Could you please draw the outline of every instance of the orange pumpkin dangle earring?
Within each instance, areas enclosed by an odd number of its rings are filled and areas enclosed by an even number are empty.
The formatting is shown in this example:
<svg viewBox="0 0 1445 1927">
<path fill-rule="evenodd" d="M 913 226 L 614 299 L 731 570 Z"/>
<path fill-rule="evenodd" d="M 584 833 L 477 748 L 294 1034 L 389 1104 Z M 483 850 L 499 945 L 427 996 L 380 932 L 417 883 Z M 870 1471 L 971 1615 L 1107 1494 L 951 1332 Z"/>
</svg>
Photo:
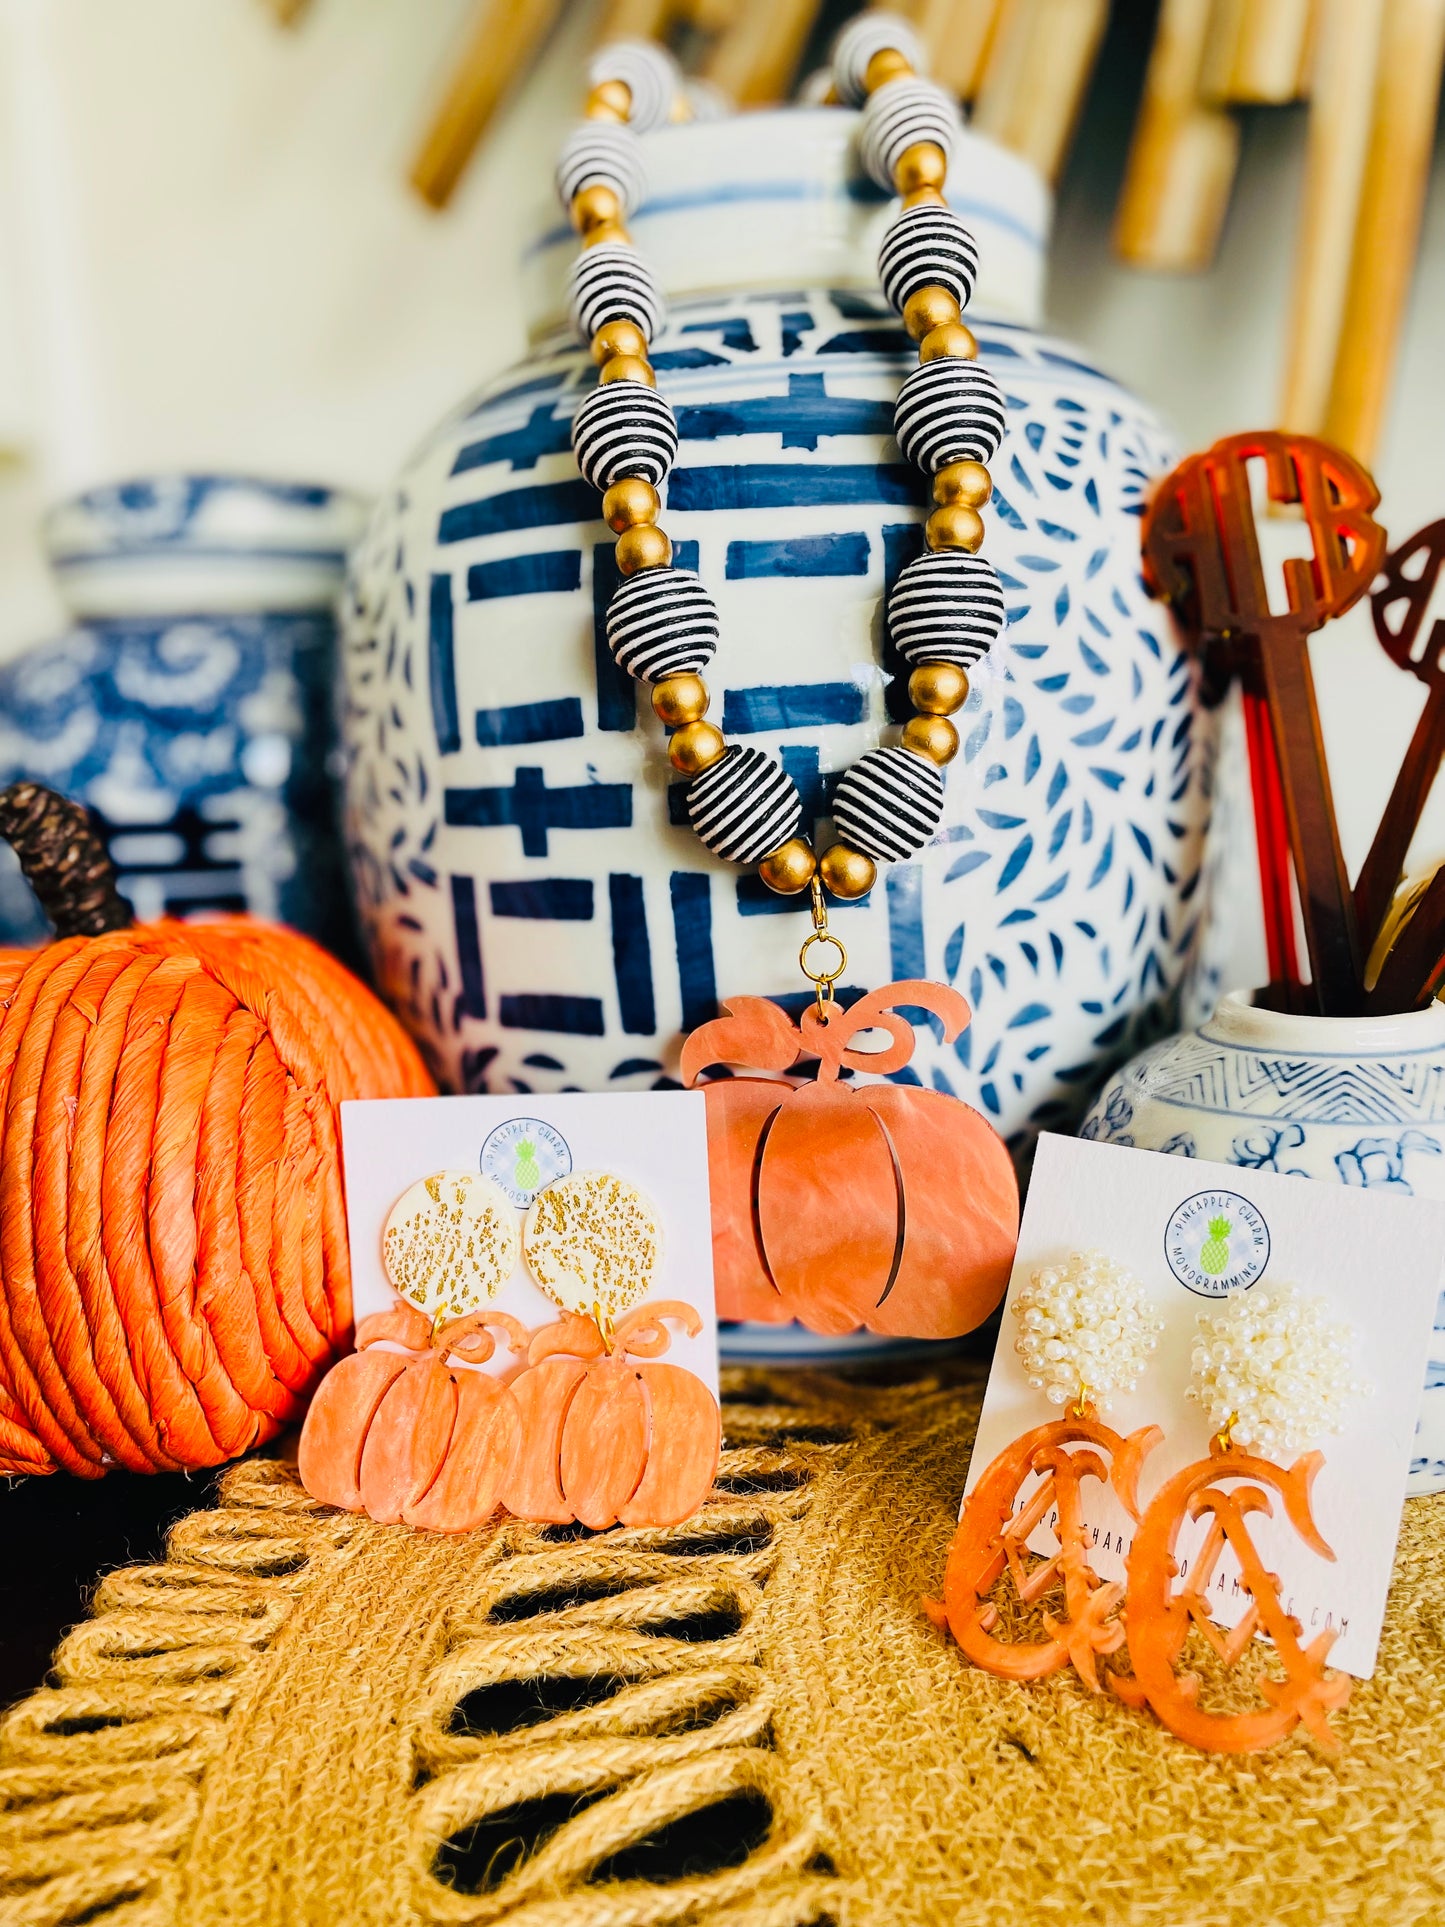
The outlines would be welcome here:
<svg viewBox="0 0 1445 1927">
<path fill-rule="evenodd" d="M 988 1466 L 969 1495 L 950 1549 L 942 1602 L 924 1601 L 925 1609 L 975 1664 L 1005 1679 L 1037 1681 L 1071 1663 L 1092 1691 L 1100 1691 L 1099 1661 L 1123 1645 L 1122 1585 L 1102 1580 L 1089 1561 L 1090 1536 L 1083 1513 L 1082 1488 L 1086 1479 L 1110 1484 L 1132 1519 L 1138 1519 L 1137 1484 L 1143 1461 L 1163 1436 L 1154 1424 L 1122 1436 L 1101 1420 L 1114 1393 L 1133 1390 L 1163 1330 L 1137 1277 L 1101 1253 L 1090 1250 L 1035 1270 L 1012 1304 L 1019 1329 L 1014 1343 L 1032 1390 L 1066 1413 L 1020 1436 Z M 1018 1607 L 1030 1608 L 1062 1587 L 1061 1606 L 1041 1613 L 1042 1638 L 1001 1638 L 1002 1603 L 992 1596 L 1007 1572 Z M 1042 1529 L 1053 1533 L 1055 1549 L 1036 1553 L 1029 1544 Z"/>
<path fill-rule="evenodd" d="M 597 1531 L 615 1524 L 661 1527 L 681 1522 L 699 1508 L 713 1486 L 720 1450 L 720 1409 L 708 1384 L 681 1365 L 655 1362 L 671 1347 L 670 1321 L 695 1338 L 703 1325 L 696 1307 L 679 1299 L 644 1302 L 661 1259 L 663 1230 L 648 1199 L 635 1187 L 609 1172 L 576 1172 L 541 1190 L 528 1211 L 521 1243 L 531 1277 L 565 1315 L 532 1335 L 527 1366 L 512 1383 L 521 1416 L 522 1443 L 502 1498 L 509 1511 L 532 1522 L 579 1523 Z"/>
<path fill-rule="evenodd" d="M 472 1531 L 495 1513 L 521 1447 L 522 1419 L 516 1399 L 501 1378 L 475 1368 L 492 1358 L 499 1335 L 520 1355 L 532 1336 L 517 1319 L 485 1304 L 504 1287 L 519 1258 L 516 1213 L 500 1187 L 468 1171 L 434 1173 L 408 1188 L 391 1209 L 383 1236 L 383 1266 L 397 1296 L 394 1307 L 360 1321 L 355 1354 L 340 1361 L 324 1378 L 308 1410 L 298 1450 L 299 1478 L 312 1497 L 379 1520 L 449 1533 Z"/>
<path fill-rule="evenodd" d="M 1328 1317 L 1322 1303 L 1287 1287 L 1236 1292 L 1199 1315 L 1188 1396 L 1201 1405 L 1213 1432 L 1208 1457 L 1183 1468 L 1160 1488 L 1145 1513 L 1127 1562 L 1126 1628 L 1132 1676 L 1111 1675 L 1113 1689 L 1130 1705 L 1146 1704 L 1173 1734 L 1204 1751 L 1242 1753 L 1268 1748 L 1301 1723 L 1327 1752 L 1339 1746 L 1327 1716 L 1347 1702 L 1351 1680 L 1324 1668 L 1336 1632 L 1328 1628 L 1301 1646 L 1301 1626 L 1281 1602 L 1278 1578 L 1267 1570 L 1250 1531 L 1250 1519 L 1272 1516 L 1274 1492 L 1295 1532 L 1319 1559 L 1335 1559 L 1314 1519 L 1310 1493 L 1325 1460 L 1319 1449 L 1306 1451 L 1287 1467 L 1274 1460 L 1341 1428 L 1348 1406 L 1369 1389 L 1353 1375 L 1351 1330 Z M 1250 1710 L 1207 1709 L 1202 1677 L 1185 1664 L 1191 1633 L 1197 1634 L 1230 1677 L 1258 1632 L 1273 1646 L 1273 1664 L 1256 1678 L 1259 1703 Z M 1233 1551 L 1249 1605 L 1232 1630 L 1217 1624 L 1209 1605 L 1226 1547 Z M 1185 1522 L 1208 1517 L 1206 1533 L 1185 1574 L 1175 1552 Z"/>
</svg>

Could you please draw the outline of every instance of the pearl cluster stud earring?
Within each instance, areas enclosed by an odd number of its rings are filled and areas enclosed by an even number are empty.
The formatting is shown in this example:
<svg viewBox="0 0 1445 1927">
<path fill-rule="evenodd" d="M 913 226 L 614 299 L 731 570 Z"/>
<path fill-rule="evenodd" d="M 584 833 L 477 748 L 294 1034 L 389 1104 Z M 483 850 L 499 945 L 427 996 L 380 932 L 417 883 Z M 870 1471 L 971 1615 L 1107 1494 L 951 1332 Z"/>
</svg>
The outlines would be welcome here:
<svg viewBox="0 0 1445 1927">
<path fill-rule="evenodd" d="M 1281 1451 L 1295 1451 L 1341 1429 L 1349 1406 L 1370 1389 L 1352 1373 L 1353 1336 L 1347 1324 L 1327 1318 L 1322 1301 L 1305 1297 L 1289 1285 L 1232 1294 L 1215 1307 L 1200 1311 L 1187 1396 L 1200 1405 L 1214 1430 L 1224 1438 L 1269 1456 Z"/>
<path fill-rule="evenodd" d="M 1071 1400 L 1107 1412 L 1112 1394 L 1133 1391 L 1164 1329 L 1163 1321 L 1148 1308 L 1144 1288 L 1134 1274 L 1099 1251 L 1073 1252 L 1066 1261 L 1037 1268 L 1012 1307 L 1020 1328 L 1014 1343 L 1032 1389 L 1042 1391 L 1050 1404 L 1062 1405 Z"/>
</svg>

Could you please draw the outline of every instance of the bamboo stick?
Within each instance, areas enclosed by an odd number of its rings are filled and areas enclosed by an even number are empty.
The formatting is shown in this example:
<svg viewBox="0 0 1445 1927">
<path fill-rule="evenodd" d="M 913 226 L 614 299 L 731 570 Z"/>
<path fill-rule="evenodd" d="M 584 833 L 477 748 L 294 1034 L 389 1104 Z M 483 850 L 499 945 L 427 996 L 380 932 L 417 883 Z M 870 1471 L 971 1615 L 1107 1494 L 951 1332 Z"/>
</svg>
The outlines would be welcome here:
<svg viewBox="0 0 1445 1927">
<path fill-rule="evenodd" d="M 734 22 L 714 43 L 703 64 L 702 73 L 742 107 L 772 103 L 787 97 L 817 13 L 817 0 L 740 0 Z"/>
<path fill-rule="evenodd" d="M 981 84 L 994 35 L 1011 0 L 913 0 L 907 10 L 929 55 L 931 76 L 966 102 L 974 99 Z"/>
<path fill-rule="evenodd" d="M 1388 400 L 1409 291 L 1432 154 L 1445 49 L 1445 0 L 1387 0 L 1376 80 L 1372 123 L 1337 351 L 1326 416 L 1325 436 L 1367 463 L 1373 458 Z"/>
<path fill-rule="evenodd" d="M 1311 44 L 1312 0 L 1216 0 L 1201 73 L 1200 92 L 1205 101 L 1279 105 L 1299 98 L 1304 90 Z"/>
<path fill-rule="evenodd" d="M 1305 176 L 1280 417 L 1284 428 L 1323 437 L 1340 338 L 1371 129 L 1385 0 L 1320 0 Z"/>
<path fill-rule="evenodd" d="M 1121 258 L 1137 266 L 1193 272 L 1208 266 L 1216 250 L 1238 161 L 1239 131 L 1230 114 L 1200 101 L 1199 85 L 1212 14 L 1212 0 L 1163 0 L 1114 230 L 1114 247 Z"/>
<path fill-rule="evenodd" d="M 413 164 L 410 180 L 422 197 L 437 209 L 445 206 L 497 106 L 530 62 L 561 8 L 561 0 L 479 0 L 456 70 Z"/>
<path fill-rule="evenodd" d="M 1108 0 L 1009 0 L 989 46 L 987 62 L 976 97 L 974 126 L 1032 162 L 1048 181 L 1057 180 L 1087 90 L 1108 17 Z"/>
<path fill-rule="evenodd" d="M 663 39 L 672 8 L 669 0 L 609 0 L 600 13 L 596 41 L 600 45 L 623 39 Z"/>
<path fill-rule="evenodd" d="M 262 0 L 262 3 L 279 26 L 288 27 L 296 25 L 309 4 L 309 0 Z"/>
</svg>

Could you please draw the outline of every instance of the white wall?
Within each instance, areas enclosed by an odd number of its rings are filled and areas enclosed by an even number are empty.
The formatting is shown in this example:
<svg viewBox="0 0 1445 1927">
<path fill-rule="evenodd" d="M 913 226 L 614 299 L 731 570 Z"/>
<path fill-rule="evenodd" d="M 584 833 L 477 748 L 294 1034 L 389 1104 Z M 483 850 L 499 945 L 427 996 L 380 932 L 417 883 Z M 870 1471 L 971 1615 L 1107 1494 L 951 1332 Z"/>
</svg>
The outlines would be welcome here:
<svg viewBox="0 0 1445 1927">
<path fill-rule="evenodd" d="M 576 4 L 443 217 L 428 212 L 406 186 L 407 163 L 470 11 L 469 0 L 314 0 L 299 31 L 278 32 L 259 0 L 0 0 L 0 443 L 28 459 L 0 463 L 0 657 L 43 637 L 63 621 L 34 538 L 40 506 L 59 492 L 154 467 L 232 467 L 379 488 L 427 426 L 468 388 L 521 351 L 522 331 L 509 269 L 577 90 L 591 8 Z M 1136 5 L 1112 35 L 1061 199 L 1050 308 L 1054 321 L 1165 411 L 1188 446 L 1273 418 L 1304 132 L 1302 111 L 1265 111 L 1249 117 L 1242 173 L 1219 262 L 1207 277 L 1141 277 L 1112 262 L 1107 236 L 1144 49 Z M 1358 864 L 1421 701 L 1420 687 L 1390 668 L 1358 613 L 1316 643 L 1316 663 L 1349 859 Z M 1401 536 L 1445 510 L 1445 198 L 1437 171 L 1393 419 L 1377 467 L 1390 528 Z M 1253 905 L 1236 922 L 1234 977 L 1260 974 Z M 1444 792 L 1416 850 L 1445 855 Z"/>
</svg>

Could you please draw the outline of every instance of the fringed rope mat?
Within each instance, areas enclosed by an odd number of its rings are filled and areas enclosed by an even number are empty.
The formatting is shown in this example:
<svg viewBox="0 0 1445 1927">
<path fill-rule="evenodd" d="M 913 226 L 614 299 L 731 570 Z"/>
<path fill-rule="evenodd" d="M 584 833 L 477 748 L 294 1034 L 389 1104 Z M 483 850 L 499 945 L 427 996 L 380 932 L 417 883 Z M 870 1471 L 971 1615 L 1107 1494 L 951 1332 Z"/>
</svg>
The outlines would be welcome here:
<svg viewBox="0 0 1445 1927">
<path fill-rule="evenodd" d="M 1332 1765 L 1299 1738 L 1261 1759 L 1204 1758 L 1069 1676 L 1024 1688 L 972 1671 L 924 1620 L 917 1599 L 938 1586 L 977 1410 L 977 1387 L 876 1387 L 732 1374 L 719 1488 L 699 1519 L 676 1530 L 580 1535 L 508 1525 L 461 1541 L 418 1536 L 315 1506 L 281 1462 L 247 1462 L 227 1475 L 221 1509 L 188 1517 L 173 1531 L 167 1563 L 117 1572 L 57 1656 L 57 1684 L 11 1711 L 0 1735 L 0 1920 L 30 1927 L 274 1927 L 506 1921 L 509 1927 L 808 1927 L 911 1923 L 1286 1927 L 1445 1920 L 1445 1504 L 1418 1500 L 1407 1508 L 1380 1668 L 1343 1714 L 1344 1756 Z"/>
</svg>

